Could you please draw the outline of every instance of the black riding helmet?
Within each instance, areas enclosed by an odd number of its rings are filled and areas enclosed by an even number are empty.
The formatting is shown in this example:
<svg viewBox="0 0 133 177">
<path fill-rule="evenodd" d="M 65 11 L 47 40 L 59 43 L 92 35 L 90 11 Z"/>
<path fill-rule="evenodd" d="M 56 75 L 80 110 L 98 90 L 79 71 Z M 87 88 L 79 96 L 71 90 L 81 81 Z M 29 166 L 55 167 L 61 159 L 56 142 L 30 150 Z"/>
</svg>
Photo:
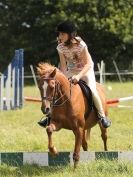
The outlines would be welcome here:
<svg viewBox="0 0 133 177">
<path fill-rule="evenodd" d="M 76 33 L 77 30 L 76 27 L 73 22 L 72 22 L 68 20 L 65 21 L 61 23 L 57 26 L 57 31 L 60 32 L 64 32 L 69 34 L 74 33 Z"/>
</svg>

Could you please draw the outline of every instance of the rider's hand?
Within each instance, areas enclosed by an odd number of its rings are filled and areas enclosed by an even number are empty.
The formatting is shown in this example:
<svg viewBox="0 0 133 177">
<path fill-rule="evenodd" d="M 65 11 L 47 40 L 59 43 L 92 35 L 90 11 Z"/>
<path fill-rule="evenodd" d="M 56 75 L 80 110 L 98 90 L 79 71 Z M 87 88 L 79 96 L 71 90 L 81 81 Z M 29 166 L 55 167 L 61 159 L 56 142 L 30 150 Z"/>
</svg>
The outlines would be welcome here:
<svg viewBox="0 0 133 177">
<path fill-rule="evenodd" d="M 72 75 L 72 82 L 75 84 L 77 84 L 80 78 L 79 79 L 78 75 L 74 75 L 73 77 Z"/>
</svg>

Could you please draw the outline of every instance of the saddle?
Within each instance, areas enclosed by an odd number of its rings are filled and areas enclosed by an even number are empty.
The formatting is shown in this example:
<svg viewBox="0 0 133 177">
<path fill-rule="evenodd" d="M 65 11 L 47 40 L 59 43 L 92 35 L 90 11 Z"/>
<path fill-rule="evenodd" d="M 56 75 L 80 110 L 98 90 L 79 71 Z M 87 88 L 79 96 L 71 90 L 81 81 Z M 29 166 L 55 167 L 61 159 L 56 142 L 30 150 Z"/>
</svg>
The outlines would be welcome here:
<svg viewBox="0 0 133 177">
<path fill-rule="evenodd" d="M 90 111 L 85 114 L 85 118 L 88 117 L 89 113 L 93 110 L 94 106 L 92 95 L 91 89 L 89 88 L 85 81 L 81 80 L 80 79 L 78 83 L 83 93 L 87 99 L 89 107 L 90 107 Z"/>
</svg>

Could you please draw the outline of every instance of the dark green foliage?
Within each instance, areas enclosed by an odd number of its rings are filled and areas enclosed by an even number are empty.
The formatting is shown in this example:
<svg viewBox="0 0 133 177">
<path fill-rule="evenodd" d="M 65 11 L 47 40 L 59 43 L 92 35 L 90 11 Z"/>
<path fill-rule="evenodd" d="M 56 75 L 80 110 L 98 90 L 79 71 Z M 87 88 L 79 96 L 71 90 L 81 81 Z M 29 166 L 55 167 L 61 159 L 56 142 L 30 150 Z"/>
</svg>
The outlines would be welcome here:
<svg viewBox="0 0 133 177">
<path fill-rule="evenodd" d="M 56 49 L 57 42 L 56 41 L 56 25 L 61 21 L 69 18 L 75 21 L 75 22 L 78 27 L 78 32 L 88 45 L 89 50 L 92 56 L 95 63 L 101 61 L 99 60 L 104 60 L 106 64 L 106 69 L 111 71 L 115 69 L 112 64 L 112 60 L 116 60 L 117 64 L 119 64 L 120 69 L 130 69 L 131 64 L 131 60 L 133 60 L 133 9 L 133 0 L 121 0 L 117 1 L 111 0 L 70 0 L 61 1 L 49 0 L 0 0 L 0 67 L 0 71 L 3 71 L 11 59 L 14 54 L 14 50 L 18 48 L 24 48 L 25 52 L 25 66 L 29 67 L 30 64 L 36 65 L 40 61 L 48 61 L 56 65 L 58 64 L 58 55 Z"/>
</svg>

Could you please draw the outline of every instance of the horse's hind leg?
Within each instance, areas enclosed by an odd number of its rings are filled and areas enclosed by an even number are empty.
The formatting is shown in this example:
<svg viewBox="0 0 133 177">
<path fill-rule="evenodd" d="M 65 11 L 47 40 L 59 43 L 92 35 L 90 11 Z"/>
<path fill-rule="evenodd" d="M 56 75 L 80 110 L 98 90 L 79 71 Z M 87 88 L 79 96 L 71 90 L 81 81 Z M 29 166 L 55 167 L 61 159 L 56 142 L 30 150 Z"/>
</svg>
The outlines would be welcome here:
<svg viewBox="0 0 133 177">
<path fill-rule="evenodd" d="M 56 126 L 53 124 L 51 124 L 47 127 L 46 132 L 47 130 L 48 140 L 48 146 L 49 152 L 53 155 L 57 155 L 58 153 L 55 146 L 53 146 L 52 141 L 52 135 L 53 131 L 56 131 Z"/>
<path fill-rule="evenodd" d="M 99 124 L 101 131 L 101 135 L 104 145 L 104 150 L 107 151 L 108 151 L 107 144 L 107 129 L 102 127 L 100 123 Z"/>
<path fill-rule="evenodd" d="M 84 128 L 83 133 L 82 146 L 84 151 L 87 151 L 88 150 L 88 146 L 86 138 L 86 130 Z"/>
</svg>

